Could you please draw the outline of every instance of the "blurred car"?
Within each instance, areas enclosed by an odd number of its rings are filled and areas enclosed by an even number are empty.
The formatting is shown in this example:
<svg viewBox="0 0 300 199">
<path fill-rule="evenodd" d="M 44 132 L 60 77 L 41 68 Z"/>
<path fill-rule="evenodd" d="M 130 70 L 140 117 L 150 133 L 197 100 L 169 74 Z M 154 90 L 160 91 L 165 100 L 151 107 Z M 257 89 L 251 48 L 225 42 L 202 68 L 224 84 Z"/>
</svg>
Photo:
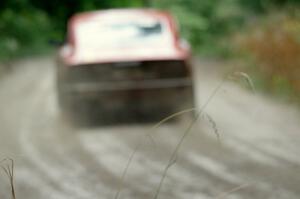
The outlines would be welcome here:
<svg viewBox="0 0 300 199">
<path fill-rule="evenodd" d="M 67 42 L 59 50 L 57 69 L 57 80 L 58 100 L 62 112 L 70 118 L 80 121 L 87 121 L 96 120 L 101 123 L 119 122 L 117 123 L 133 121 L 138 122 L 151 120 L 156 121 L 180 110 L 193 107 L 193 84 L 190 64 L 189 66 L 190 52 L 188 44 L 179 37 L 177 26 L 171 15 L 166 12 L 149 9 L 117 9 L 91 12 L 77 14 L 71 18 L 68 24 Z"/>
</svg>

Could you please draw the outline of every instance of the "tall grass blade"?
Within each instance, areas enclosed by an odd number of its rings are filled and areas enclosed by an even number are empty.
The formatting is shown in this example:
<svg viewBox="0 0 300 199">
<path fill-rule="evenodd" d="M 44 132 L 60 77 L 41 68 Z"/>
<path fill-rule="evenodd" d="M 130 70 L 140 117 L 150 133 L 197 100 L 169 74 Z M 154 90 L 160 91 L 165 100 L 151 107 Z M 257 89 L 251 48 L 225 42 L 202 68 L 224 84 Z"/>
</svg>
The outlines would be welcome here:
<svg viewBox="0 0 300 199">
<path fill-rule="evenodd" d="M 232 193 L 236 192 L 242 189 L 244 189 L 250 186 L 252 184 L 248 183 L 244 183 L 246 184 L 243 184 L 239 186 L 235 187 L 232 189 L 222 193 L 216 197 L 214 198 L 217 199 L 223 199 L 225 198 Z"/>
<path fill-rule="evenodd" d="M 197 121 L 198 119 L 204 111 L 207 106 L 213 98 L 217 93 L 224 83 L 226 81 L 227 77 L 214 89 L 214 90 L 207 100 L 196 114 L 194 119 L 191 122 L 186 130 L 185 130 L 183 135 L 179 141 L 171 155 L 168 163 L 164 170 L 160 181 L 158 187 L 154 196 L 154 199 L 156 199 L 158 198 L 164 181 L 167 175 L 168 171 L 174 163 L 174 161 L 172 160 L 176 159 L 178 152 L 182 144 L 185 139 L 189 134 L 192 128 Z"/>
<path fill-rule="evenodd" d="M 143 141 L 143 139 L 139 141 L 137 145 L 132 152 L 130 156 L 122 173 L 122 174 L 117 192 L 116 193 L 114 199 L 118 199 L 123 188 L 125 178 L 128 172 L 130 166 L 137 151 L 139 150 L 142 145 Z M 154 144 L 155 144 L 154 140 L 151 135 L 159 126 L 168 121 L 183 114 L 191 112 L 196 110 L 196 108 L 189 108 L 191 109 L 186 109 L 179 112 L 177 112 L 163 119 L 154 125 L 144 137 L 149 137 Z"/>
<path fill-rule="evenodd" d="M 1 167 L 7 176 L 9 180 L 11 191 L 12 199 L 16 199 L 15 189 L 14 182 L 14 163 L 13 159 L 7 158 L 6 158 L 1 161 L 0 162 L 1 164 L 5 163 L 7 164 L 1 165 Z M 6 163 L 7 162 L 9 163 Z"/>
</svg>

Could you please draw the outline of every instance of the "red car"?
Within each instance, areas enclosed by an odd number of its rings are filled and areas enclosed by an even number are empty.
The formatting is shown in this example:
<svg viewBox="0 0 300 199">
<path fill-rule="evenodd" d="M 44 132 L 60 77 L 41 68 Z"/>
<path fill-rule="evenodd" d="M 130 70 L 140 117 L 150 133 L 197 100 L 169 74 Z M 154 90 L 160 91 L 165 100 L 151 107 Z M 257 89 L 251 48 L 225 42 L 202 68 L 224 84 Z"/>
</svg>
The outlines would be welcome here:
<svg viewBox="0 0 300 199">
<path fill-rule="evenodd" d="M 188 45 L 180 38 L 176 24 L 171 16 L 166 12 L 149 9 L 117 9 L 111 10 L 89 12 L 77 14 L 70 19 L 68 26 L 67 42 L 59 51 L 57 72 L 58 98 L 61 109 L 68 117 L 82 121 L 96 120 L 100 123 L 123 122 L 133 121 L 138 122 L 148 120 L 156 121 L 180 110 L 193 107 L 193 84 L 191 76 L 191 68 L 189 64 L 190 52 Z"/>
</svg>

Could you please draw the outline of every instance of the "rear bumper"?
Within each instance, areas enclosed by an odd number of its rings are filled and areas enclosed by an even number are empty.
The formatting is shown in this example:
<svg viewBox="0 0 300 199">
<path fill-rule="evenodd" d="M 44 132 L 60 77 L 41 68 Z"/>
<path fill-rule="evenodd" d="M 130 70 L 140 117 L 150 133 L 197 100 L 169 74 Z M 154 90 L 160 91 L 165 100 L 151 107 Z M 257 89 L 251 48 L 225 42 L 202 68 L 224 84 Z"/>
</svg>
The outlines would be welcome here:
<svg viewBox="0 0 300 199">
<path fill-rule="evenodd" d="M 192 86 L 192 80 L 189 78 L 173 78 L 175 79 L 157 80 L 153 80 L 133 81 L 111 82 L 95 82 L 75 83 L 64 86 L 64 90 L 67 92 L 76 93 L 83 97 L 87 94 L 90 93 L 90 94 L 94 93 L 95 94 L 105 92 L 113 92 L 124 91 L 139 90 L 172 89 L 190 87 Z"/>
<path fill-rule="evenodd" d="M 153 81 L 113 83 L 74 84 L 70 87 L 66 87 L 69 93 L 68 95 L 77 106 L 74 106 L 74 110 L 82 104 L 88 104 L 88 112 L 91 112 L 99 118 L 99 121 L 106 120 L 128 121 L 151 120 L 157 121 L 176 112 L 194 107 L 193 85 L 191 79 L 187 78 L 182 78 L 180 79 L 159 80 Z"/>
</svg>

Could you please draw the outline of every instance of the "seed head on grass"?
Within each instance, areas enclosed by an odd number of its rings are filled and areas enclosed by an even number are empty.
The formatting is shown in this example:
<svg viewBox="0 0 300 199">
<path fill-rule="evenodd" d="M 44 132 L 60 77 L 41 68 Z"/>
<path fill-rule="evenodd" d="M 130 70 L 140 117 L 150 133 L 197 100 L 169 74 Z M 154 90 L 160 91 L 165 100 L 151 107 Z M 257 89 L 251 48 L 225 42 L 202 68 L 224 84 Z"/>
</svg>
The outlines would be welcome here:
<svg viewBox="0 0 300 199">
<path fill-rule="evenodd" d="M 0 160 L 1 167 L 7 176 L 9 180 L 11 191 L 12 199 L 16 199 L 15 191 L 14 180 L 14 163 L 13 159 L 9 158 L 6 158 L 1 161 Z"/>
<path fill-rule="evenodd" d="M 252 79 L 248 74 L 244 72 L 237 71 L 235 72 L 230 76 L 229 77 L 230 79 L 234 79 L 237 78 L 242 79 L 246 82 L 253 92 L 254 93 L 256 93 L 256 90 Z"/>
<path fill-rule="evenodd" d="M 204 118 L 207 119 L 210 125 L 213 130 L 214 133 L 218 139 L 219 141 L 220 139 L 220 135 L 219 131 L 217 127 L 217 123 L 215 121 L 209 114 L 205 112 L 204 114 Z"/>
</svg>

